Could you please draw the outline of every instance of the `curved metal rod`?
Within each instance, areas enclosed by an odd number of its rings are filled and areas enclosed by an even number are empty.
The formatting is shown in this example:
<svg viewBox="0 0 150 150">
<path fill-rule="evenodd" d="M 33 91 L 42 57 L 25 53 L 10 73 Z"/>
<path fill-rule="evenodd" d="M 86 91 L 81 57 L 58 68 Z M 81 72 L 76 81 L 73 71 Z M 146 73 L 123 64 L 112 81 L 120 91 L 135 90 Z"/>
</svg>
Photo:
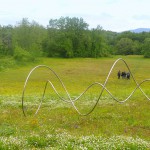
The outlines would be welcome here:
<svg viewBox="0 0 150 150">
<path fill-rule="evenodd" d="M 26 89 L 27 84 L 30 77 L 33 71 L 38 68 L 45 67 L 43 68 L 48 68 L 57 78 L 61 84 L 67 94 L 68 97 L 71 102 L 72 102 L 71 98 L 65 86 L 62 81 L 59 77 L 55 72 L 56 71 L 54 71 L 49 67 L 45 65 L 39 65 L 35 67 L 29 72 L 29 73 L 27 77 L 23 88 L 22 95 L 22 108 L 24 116 L 26 116 L 24 106 L 24 96 Z"/>
<path fill-rule="evenodd" d="M 43 67 L 48 68 L 57 78 L 60 82 L 66 93 L 68 98 L 68 100 L 67 100 L 60 96 L 56 89 L 52 83 L 51 81 L 47 80 L 42 97 L 41 101 L 39 105 L 38 109 L 37 109 L 35 114 L 37 114 L 42 104 L 42 102 L 44 98 L 48 83 L 50 84 L 53 89 L 60 99 L 68 103 L 71 103 L 76 111 L 81 115 L 87 115 L 91 113 L 94 110 L 98 103 L 101 97 L 104 90 L 106 90 L 111 97 L 116 101 L 120 103 L 124 103 L 125 102 L 133 95 L 135 91 L 139 88 L 140 90 L 149 101 L 150 99 L 145 93 L 140 86 L 142 84 L 145 82 L 150 81 L 150 79 L 143 80 L 139 85 L 134 78 L 134 77 L 131 72 L 130 69 L 127 64 L 126 61 L 121 58 L 118 58 L 113 64 L 108 74 L 104 83 L 105 84 L 102 84 L 98 82 L 96 82 L 87 87 L 77 98 L 73 99 L 71 99 L 70 95 L 62 81 L 56 73 L 49 67 L 45 65 L 39 65 L 33 68 L 28 75 L 25 82 L 22 94 L 22 108 L 24 116 L 26 116 L 24 108 L 24 96 L 27 84 L 28 81 L 33 71 L 38 68 Z M 114 97 L 111 93 L 106 87 L 106 85 L 113 69 L 118 61 L 122 60 L 128 69 L 136 85 L 136 87 L 126 99 L 121 101 Z M 92 109 L 87 113 L 86 114 L 82 114 L 75 105 L 74 102 L 79 99 L 83 95 L 92 87 L 97 84 L 102 87 L 102 89 L 96 102 Z"/>
<path fill-rule="evenodd" d="M 80 99 L 81 96 L 82 98 L 82 94 L 83 95 L 91 88 L 95 85 L 98 85 L 104 88 L 111 97 L 111 98 L 120 103 L 123 103 L 127 101 L 134 93 L 140 86 L 141 84 L 145 82 L 150 81 L 150 79 L 145 79 L 147 80 L 143 80 L 131 93 L 126 99 L 121 101 L 122 100 L 119 100 L 113 96 L 109 90 L 100 83 L 98 82 L 96 82 L 87 87 L 84 91 L 84 92 L 81 93 L 78 97 L 73 100 L 72 101 L 74 102 Z M 37 114 L 42 104 L 42 102 L 44 99 L 45 92 L 47 88 L 48 83 L 49 83 L 55 92 L 58 97 L 62 100 L 66 102 L 70 103 L 70 102 L 66 100 L 62 97 L 60 95 L 55 88 L 51 81 L 48 80 L 46 83 L 43 94 L 40 105 L 39 106 L 35 114 Z M 82 114 L 75 105 L 73 106 L 77 112 L 81 115 L 88 115 L 89 113 L 89 112 L 86 114 Z M 150 100 L 149 97 L 148 99 Z M 93 108 L 92 109 L 93 111 Z"/>
</svg>

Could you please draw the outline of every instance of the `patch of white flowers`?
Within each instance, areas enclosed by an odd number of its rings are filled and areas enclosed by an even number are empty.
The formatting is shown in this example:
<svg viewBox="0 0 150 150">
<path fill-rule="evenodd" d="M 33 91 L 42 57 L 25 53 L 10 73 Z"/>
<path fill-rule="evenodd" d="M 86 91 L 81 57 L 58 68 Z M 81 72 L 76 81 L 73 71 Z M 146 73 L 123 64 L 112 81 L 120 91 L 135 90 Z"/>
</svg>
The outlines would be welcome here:
<svg viewBox="0 0 150 150">
<path fill-rule="evenodd" d="M 21 147 L 24 148 L 26 147 L 27 143 L 23 138 L 24 137 L 20 138 L 11 136 L 7 137 L 0 137 L 0 149 L 10 149 L 11 150 L 20 149 Z"/>
<path fill-rule="evenodd" d="M 15 137 L 11 136 L 5 137 L 0 137 L 0 149 L 30 149 L 34 148 L 39 149 L 43 148 L 46 149 L 62 149 L 67 150 L 65 149 L 84 150 L 90 150 L 88 149 L 95 150 L 99 149 L 106 150 L 119 150 L 117 149 L 124 150 L 132 150 L 130 149 L 139 150 L 145 150 L 150 149 L 150 143 L 149 141 L 145 141 L 139 138 L 135 138 L 123 136 L 115 136 L 107 138 L 106 137 L 98 136 L 93 136 L 95 135 L 88 136 L 76 137 L 66 133 L 67 132 L 57 133 L 57 132 L 53 134 L 48 134 L 44 136 L 39 135 L 35 135 L 33 134 L 28 137 Z M 30 143 L 29 141 L 30 138 Z"/>
</svg>

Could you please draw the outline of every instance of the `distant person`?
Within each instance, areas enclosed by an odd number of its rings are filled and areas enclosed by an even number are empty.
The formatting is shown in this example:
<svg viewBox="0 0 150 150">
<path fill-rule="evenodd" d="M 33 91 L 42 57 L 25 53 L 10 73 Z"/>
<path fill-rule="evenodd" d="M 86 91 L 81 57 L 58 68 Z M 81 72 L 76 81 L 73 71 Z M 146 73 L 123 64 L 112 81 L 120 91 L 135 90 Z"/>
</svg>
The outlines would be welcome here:
<svg viewBox="0 0 150 150">
<path fill-rule="evenodd" d="M 118 78 L 119 80 L 121 75 L 120 69 L 117 74 Z"/>
<path fill-rule="evenodd" d="M 125 79 L 126 77 L 126 72 L 125 71 L 121 73 L 122 79 Z"/>
<path fill-rule="evenodd" d="M 130 72 L 129 72 L 126 74 L 128 80 L 129 78 L 130 80 Z"/>
</svg>

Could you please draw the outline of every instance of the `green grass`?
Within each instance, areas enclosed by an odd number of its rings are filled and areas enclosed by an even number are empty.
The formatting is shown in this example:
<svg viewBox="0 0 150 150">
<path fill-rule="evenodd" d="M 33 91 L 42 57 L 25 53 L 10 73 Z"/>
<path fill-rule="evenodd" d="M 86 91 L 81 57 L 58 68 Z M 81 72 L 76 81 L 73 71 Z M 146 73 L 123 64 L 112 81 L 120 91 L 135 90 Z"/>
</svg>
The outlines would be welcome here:
<svg viewBox="0 0 150 150">
<path fill-rule="evenodd" d="M 61 101 L 54 92 L 50 86 L 48 86 L 45 99 L 41 108 L 38 114 L 34 116 L 40 98 L 42 94 L 46 79 L 50 79 L 58 91 L 63 97 L 67 98 L 66 94 L 55 76 L 46 69 L 35 70 L 29 82 L 25 96 L 25 104 L 27 108 L 27 112 L 28 116 L 24 118 L 21 107 L 21 99 L 23 86 L 27 75 L 32 68 L 39 64 L 31 64 L 27 66 L 9 68 L 0 72 L 0 143 L 0 149 L 51 149 L 115 149 L 150 149 L 150 100 L 149 102 L 138 89 L 131 98 L 125 103 L 121 104 L 116 102 L 104 91 L 103 95 L 94 111 L 89 116 L 80 116 L 70 104 Z M 77 96 L 87 88 L 91 84 L 94 82 L 100 82 L 103 84 L 110 69 L 113 63 L 118 57 L 117 56 L 112 58 L 107 58 L 93 59 L 89 58 L 61 59 L 43 59 L 40 64 L 44 64 L 49 66 L 57 73 L 64 83 L 71 97 L 73 98 Z M 121 100 L 127 97 L 133 90 L 136 87 L 132 77 L 130 81 L 124 80 L 118 80 L 116 74 L 120 68 L 121 71 L 128 70 L 123 63 L 119 62 L 115 67 L 107 83 L 107 87 L 114 96 Z M 134 76 L 138 83 L 147 78 L 150 78 L 150 72 L 149 68 L 150 64 L 150 59 L 145 59 L 141 56 L 126 56 L 122 57 L 126 60 Z M 76 105 L 82 113 L 87 113 L 95 103 L 102 88 L 98 86 L 96 86 L 91 89 L 75 103 Z M 142 88 L 150 98 L 150 82 L 142 84 Z"/>
</svg>

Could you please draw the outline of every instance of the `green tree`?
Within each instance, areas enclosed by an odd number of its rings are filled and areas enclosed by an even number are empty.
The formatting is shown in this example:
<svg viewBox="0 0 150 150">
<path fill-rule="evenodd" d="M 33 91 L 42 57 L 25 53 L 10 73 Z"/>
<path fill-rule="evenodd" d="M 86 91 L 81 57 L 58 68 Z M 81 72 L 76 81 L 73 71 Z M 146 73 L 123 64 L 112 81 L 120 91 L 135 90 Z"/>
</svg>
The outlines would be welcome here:
<svg viewBox="0 0 150 150">
<path fill-rule="evenodd" d="M 33 21 L 30 23 L 27 18 L 23 18 L 21 22 L 15 27 L 14 32 L 14 41 L 15 45 L 16 45 L 21 48 L 27 51 L 32 55 L 36 56 L 42 54 L 42 43 L 43 41 L 46 37 L 46 30 L 45 28 L 34 21 Z"/>
<path fill-rule="evenodd" d="M 84 22 L 85 21 L 81 18 L 79 19 L 75 17 L 71 18 L 67 17 L 62 17 L 59 19 L 52 19 L 49 21 L 48 30 L 48 39 L 43 42 L 43 48 L 48 55 L 48 56 L 71 57 L 82 57 L 85 55 L 84 52 L 84 48 L 85 48 L 83 44 L 85 40 L 83 39 L 85 36 L 85 32 L 88 28 L 88 24 Z"/>
<path fill-rule="evenodd" d="M 141 55 L 142 53 L 142 44 L 138 41 L 137 40 L 133 42 L 133 55 Z"/>
<path fill-rule="evenodd" d="M 109 50 L 107 49 L 109 49 L 103 34 L 103 30 L 101 26 L 98 25 L 96 29 L 92 29 L 91 32 L 91 43 L 92 41 L 91 50 L 91 57 L 95 57 L 95 58 L 99 57 L 108 56 L 109 54 Z"/>
<path fill-rule="evenodd" d="M 150 58 L 150 38 L 146 38 L 145 40 L 142 48 L 143 48 L 143 53 L 145 58 Z"/>
<path fill-rule="evenodd" d="M 13 35 L 13 27 L 10 25 L 6 26 L 0 27 L 0 55 L 13 55 L 13 45 L 12 41 Z"/>
<path fill-rule="evenodd" d="M 134 49 L 133 45 L 133 41 L 131 39 L 127 38 L 122 38 L 117 42 L 116 49 L 117 49 L 116 52 L 117 50 L 116 54 L 123 55 L 132 55 L 133 53 L 133 47 Z"/>
</svg>

